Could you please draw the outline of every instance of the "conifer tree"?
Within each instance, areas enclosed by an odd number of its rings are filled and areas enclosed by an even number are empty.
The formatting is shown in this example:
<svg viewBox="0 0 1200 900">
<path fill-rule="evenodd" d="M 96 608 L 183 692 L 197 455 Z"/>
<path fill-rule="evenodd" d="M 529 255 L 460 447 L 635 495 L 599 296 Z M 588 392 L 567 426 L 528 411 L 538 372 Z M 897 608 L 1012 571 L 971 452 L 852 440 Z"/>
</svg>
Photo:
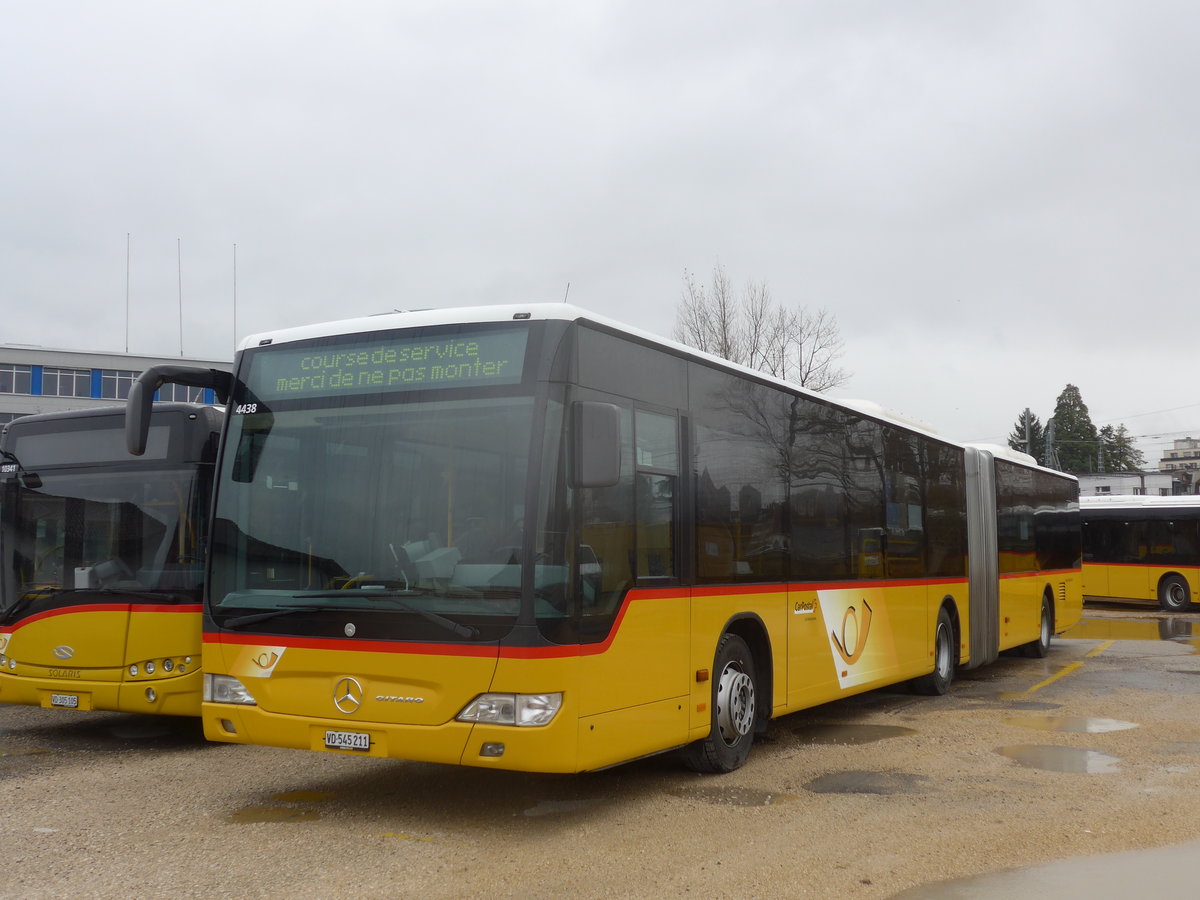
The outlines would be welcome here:
<svg viewBox="0 0 1200 900">
<path fill-rule="evenodd" d="M 1045 439 L 1044 428 L 1038 416 L 1026 409 L 1019 416 L 1008 439 L 1009 446 L 1016 450 L 1027 453 L 1032 456 L 1039 462 L 1044 461 L 1045 447 Z M 1027 433 L 1029 439 L 1026 447 L 1026 437 Z"/>
<path fill-rule="evenodd" d="M 1073 473 L 1094 473 L 1097 469 L 1100 447 L 1097 429 L 1091 420 L 1087 405 L 1083 402 L 1079 389 L 1069 383 L 1059 395 L 1055 406 L 1053 447 L 1057 460 L 1057 469 Z"/>
<path fill-rule="evenodd" d="M 1137 449 L 1125 425 L 1115 426 L 1107 425 L 1099 429 L 1100 452 L 1102 471 L 1109 472 L 1138 471 L 1145 465 L 1144 453 Z"/>
</svg>

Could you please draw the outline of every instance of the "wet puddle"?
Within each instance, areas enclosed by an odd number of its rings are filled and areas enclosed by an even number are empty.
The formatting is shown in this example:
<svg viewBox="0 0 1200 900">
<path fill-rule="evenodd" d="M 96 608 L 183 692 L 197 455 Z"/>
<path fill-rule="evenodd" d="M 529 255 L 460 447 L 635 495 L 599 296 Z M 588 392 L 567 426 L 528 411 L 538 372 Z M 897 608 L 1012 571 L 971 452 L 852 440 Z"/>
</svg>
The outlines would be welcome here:
<svg viewBox="0 0 1200 900">
<path fill-rule="evenodd" d="M 1150 616 L 1145 618 L 1131 619 L 1099 617 L 1086 617 L 1062 635 L 1063 638 L 1074 639 L 1122 640 L 1135 641 L 1171 641 L 1190 645 L 1200 651 L 1200 621 L 1192 617 Z"/>
<path fill-rule="evenodd" d="M 673 790 L 671 794 L 680 798 L 698 800 L 712 805 L 750 808 L 751 807 L 762 807 L 793 802 L 799 799 L 795 794 L 772 792 L 747 788 L 697 787 Z"/>
<path fill-rule="evenodd" d="M 1195 858 L 1200 849 L 1200 841 L 1177 846 L 1077 857 L 1033 866 L 915 887 L 893 896 L 892 900 L 1006 900 L 1013 897 L 1051 897 L 1067 900 L 1134 897 L 1148 895 L 1158 898 L 1183 898 L 1196 896 Z"/>
<path fill-rule="evenodd" d="M 287 807 L 249 807 L 230 814 L 227 818 L 227 822 L 234 824 L 247 824 L 310 821 L 320 819 L 320 814 L 316 810 Z"/>
<path fill-rule="evenodd" d="M 1041 731 L 1063 733 L 1077 733 L 1096 734 L 1127 730 L 1139 727 L 1137 723 L 1105 718 L 1079 717 L 1058 717 L 1048 716 L 1038 717 L 1030 716 L 1005 719 L 1005 724 Z"/>
<path fill-rule="evenodd" d="M 227 816 L 226 821 L 232 824 L 250 824 L 313 821 L 321 818 L 320 813 L 314 809 L 291 806 L 254 806 L 236 811 Z M 273 794 L 271 800 L 281 803 L 293 804 L 300 803 L 318 803 L 325 802 L 333 798 L 334 794 L 328 792 L 306 791 L 300 790 Z"/>
<path fill-rule="evenodd" d="M 805 726 L 794 729 L 793 733 L 804 743 L 824 745 L 855 745 L 871 743 L 897 737 L 917 734 L 915 729 L 899 726 L 863 724 L 830 724 Z"/>
<path fill-rule="evenodd" d="M 926 776 L 913 774 L 863 771 L 847 771 L 821 776 L 803 785 L 810 792 L 828 794 L 871 794 L 880 795 L 924 793 L 930 791 L 929 780 Z"/>
<path fill-rule="evenodd" d="M 1054 772 L 1095 774 L 1112 773 L 1119 771 L 1119 759 L 1093 750 L 1049 745 L 1015 745 L 998 748 L 997 752 L 1024 767 Z"/>
<path fill-rule="evenodd" d="M 1008 703 L 1008 707 L 1014 710 L 1029 711 L 1049 710 L 1061 708 L 1062 704 L 1042 701 L 1025 701 L 1017 700 Z M 1002 695 L 997 695 L 996 700 L 1005 699 Z"/>
</svg>

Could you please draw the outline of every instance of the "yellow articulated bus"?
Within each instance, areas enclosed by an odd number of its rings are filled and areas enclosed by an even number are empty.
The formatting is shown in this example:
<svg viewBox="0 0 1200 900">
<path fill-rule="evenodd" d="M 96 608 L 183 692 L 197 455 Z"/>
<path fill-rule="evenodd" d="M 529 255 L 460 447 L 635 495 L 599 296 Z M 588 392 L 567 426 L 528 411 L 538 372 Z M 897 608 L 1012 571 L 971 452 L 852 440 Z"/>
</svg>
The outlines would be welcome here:
<svg viewBox="0 0 1200 900">
<path fill-rule="evenodd" d="M 1200 598 L 1200 496 L 1147 497 L 1130 496 L 1081 497 L 1083 548 L 1083 591 L 1086 599 L 1155 600 L 1167 612 L 1187 612 Z"/>
<path fill-rule="evenodd" d="M 0 702 L 80 710 L 102 710 L 199 716 L 201 696 L 201 588 L 211 486 L 223 411 L 199 404 L 155 403 L 145 454 L 139 459 L 127 453 L 123 407 L 31 415 L 9 422 L 0 441 L 0 559 Z"/>
<path fill-rule="evenodd" d="M 244 341 L 236 359 L 218 469 L 204 625 L 205 734 L 215 740 L 525 771 L 589 771 L 677 748 L 699 771 L 735 770 L 771 718 L 880 686 L 911 681 L 920 692 L 944 693 L 959 666 L 978 667 L 1011 647 L 1044 656 L 1052 638 L 1080 618 L 1078 488 L 1075 479 L 1037 467 L 1029 457 L 956 444 L 859 406 L 845 405 L 564 305 L 406 312 L 258 335 Z M 131 450 L 137 451 L 145 398 L 171 373 L 143 372 L 128 402 Z"/>
</svg>

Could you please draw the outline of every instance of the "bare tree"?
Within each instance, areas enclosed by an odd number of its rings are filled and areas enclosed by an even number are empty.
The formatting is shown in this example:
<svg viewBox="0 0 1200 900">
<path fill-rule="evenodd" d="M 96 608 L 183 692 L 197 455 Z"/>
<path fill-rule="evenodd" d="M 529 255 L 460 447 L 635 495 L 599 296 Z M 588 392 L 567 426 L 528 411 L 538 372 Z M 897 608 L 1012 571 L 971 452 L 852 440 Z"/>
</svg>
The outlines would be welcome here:
<svg viewBox="0 0 1200 900">
<path fill-rule="evenodd" d="M 791 309 L 775 303 L 765 282 L 749 282 L 738 298 L 723 267 L 716 265 L 709 287 L 699 283 L 693 274 L 685 270 L 683 290 L 677 313 L 674 335 L 677 340 L 703 351 L 764 372 L 815 391 L 824 391 L 846 383 L 850 374 L 834 365 L 842 355 L 844 345 L 835 318 L 825 310 Z"/>
</svg>

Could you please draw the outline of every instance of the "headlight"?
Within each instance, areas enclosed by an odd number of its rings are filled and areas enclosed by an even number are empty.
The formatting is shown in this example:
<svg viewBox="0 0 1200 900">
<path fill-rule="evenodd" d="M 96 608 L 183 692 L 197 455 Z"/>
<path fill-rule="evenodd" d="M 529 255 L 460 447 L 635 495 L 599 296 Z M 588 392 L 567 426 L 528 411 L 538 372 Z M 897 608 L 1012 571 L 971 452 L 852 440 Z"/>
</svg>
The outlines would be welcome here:
<svg viewBox="0 0 1200 900">
<path fill-rule="evenodd" d="M 534 695 L 493 693 L 481 694 L 469 703 L 456 718 L 461 721 L 529 727 L 544 726 L 551 722 L 561 707 L 563 694 L 560 692 Z"/>
<path fill-rule="evenodd" d="M 204 702 L 252 705 L 256 705 L 256 701 L 243 684 L 237 679 L 230 676 L 205 674 L 203 696 Z"/>
</svg>

